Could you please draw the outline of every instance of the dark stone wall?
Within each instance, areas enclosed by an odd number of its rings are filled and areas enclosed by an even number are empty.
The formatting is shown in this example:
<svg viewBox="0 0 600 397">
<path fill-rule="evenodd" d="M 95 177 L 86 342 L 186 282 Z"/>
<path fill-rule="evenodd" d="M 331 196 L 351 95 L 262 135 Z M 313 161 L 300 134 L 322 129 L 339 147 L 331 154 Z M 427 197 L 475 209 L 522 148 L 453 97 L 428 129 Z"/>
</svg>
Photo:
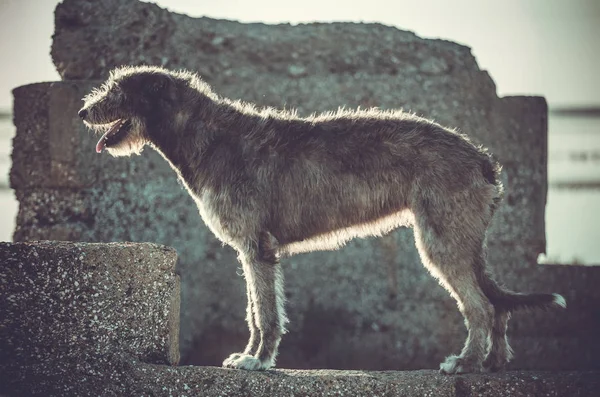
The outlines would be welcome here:
<svg viewBox="0 0 600 397">
<path fill-rule="evenodd" d="M 298 108 L 301 115 L 344 107 L 404 108 L 469 134 L 475 142 L 486 145 L 504 166 L 502 176 L 508 194 L 489 232 L 489 260 L 499 279 L 516 290 L 565 293 L 569 304 L 568 313 L 515 314 L 509 334 L 517 351 L 514 368 L 598 368 L 599 347 L 588 331 L 600 329 L 597 316 L 598 294 L 589 286 L 600 279 L 598 269 L 563 269 L 537 266 L 537 255 L 545 250 L 546 154 L 546 103 L 542 97 L 497 97 L 490 75 L 479 69 L 468 47 L 441 40 L 423 40 L 412 33 L 376 24 L 336 23 L 332 24 L 284 25 L 248 24 L 176 15 L 151 4 L 125 0 L 65 1 L 57 9 L 52 57 L 64 81 L 30 85 L 14 90 L 16 133 L 11 181 L 20 203 L 15 240 L 49 239 L 85 241 L 150 241 L 174 246 L 179 254 L 178 270 L 182 276 L 181 351 L 183 362 L 214 365 L 244 346 L 248 334 L 244 322 L 245 294 L 234 252 L 218 243 L 203 224 L 192 201 L 165 162 L 150 150 L 133 159 L 117 159 L 94 153 L 94 139 L 77 118 L 82 96 L 116 65 L 147 63 L 196 70 L 222 95 L 277 107 Z M 355 240 L 339 251 L 300 255 L 284 261 L 291 332 L 282 341 L 278 366 L 300 368 L 416 369 L 437 367 L 446 355 L 459 351 L 466 335 L 460 314 L 450 296 L 423 270 L 415 249 L 411 230 L 403 229 L 379 239 Z"/>
</svg>

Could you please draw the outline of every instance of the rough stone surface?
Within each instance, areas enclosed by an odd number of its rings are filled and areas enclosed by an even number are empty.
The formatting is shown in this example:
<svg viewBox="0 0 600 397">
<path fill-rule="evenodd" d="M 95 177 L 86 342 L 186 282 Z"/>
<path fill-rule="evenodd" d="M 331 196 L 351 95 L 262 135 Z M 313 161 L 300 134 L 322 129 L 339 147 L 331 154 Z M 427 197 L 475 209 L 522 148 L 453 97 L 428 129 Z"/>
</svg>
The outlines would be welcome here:
<svg viewBox="0 0 600 397">
<path fill-rule="evenodd" d="M 92 385 L 99 390 L 119 371 L 117 357 L 126 355 L 148 363 L 175 364 L 179 361 L 178 335 L 179 329 L 179 280 L 175 272 L 176 254 L 173 249 L 153 244 L 118 243 L 100 244 L 53 242 L 30 242 L 26 243 L 0 243 L 0 390 L 11 390 L 11 394 L 73 395 L 67 391 Z"/>
<path fill-rule="evenodd" d="M 335 24 L 283 25 L 246 24 L 172 14 L 152 4 L 123 0 L 65 1 L 58 7 L 52 55 L 57 68 L 65 80 L 103 79 L 114 65 L 146 63 L 197 70 L 220 94 L 265 105 L 295 107 L 300 114 L 356 106 L 408 109 L 469 134 L 474 141 L 487 145 L 504 166 L 502 177 L 508 193 L 490 233 L 490 260 L 501 280 L 514 289 L 560 292 L 571 296 L 569 316 L 552 312 L 535 314 L 536 321 L 554 322 L 567 329 L 566 318 L 587 321 L 559 338 L 551 328 L 536 327 L 527 316 L 515 316 L 510 333 L 518 350 L 514 368 L 600 368 L 591 351 L 598 351 L 598 343 L 579 336 L 586 329 L 598 330 L 597 313 L 598 295 L 580 286 L 599 278 L 595 269 L 557 271 L 536 267 L 537 254 L 545 250 L 544 211 L 546 196 L 546 105 L 543 98 L 497 98 L 492 78 L 478 68 L 469 48 L 441 40 L 424 40 L 411 33 L 376 24 Z M 244 284 L 232 249 L 222 247 L 205 228 L 194 205 L 165 162 L 150 150 L 132 160 L 94 155 L 94 140 L 75 116 L 82 97 L 97 81 L 67 81 L 58 83 L 29 85 L 15 90 L 15 136 L 11 182 L 21 203 L 14 240 L 55 239 L 102 241 L 151 241 L 175 246 L 180 256 L 178 267 L 182 277 L 181 349 L 184 363 L 215 364 L 244 345 L 248 333 L 243 319 L 245 303 Z M 420 265 L 410 230 L 399 230 L 384 238 L 354 241 L 340 251 L 300 255 L 285 261 L 290 330 L 282 342 L 278 365 L 291 368 L 434 369 L 445 355 L 458 351 L 465 337 L 464 325 L 454 303 Z"/>
<path fill-rule="evenodd" d="M 436 396 L 443 397 L 462 397 L 466 396 L 493 397 L 501 396 L 522 397 L 540 396 L 549 397 L 572 397 L 597 396 L 597 391 L 600 386 L 600 372 L 513 372 L 485 375 L 444 376 L 434 371 L 422 371 L 400 372 L 395 371 L 379 372 L 319 370 L 278 370 L 262 372 L 253 372 L 210 367 L 169 367 L 162 365 L 146 364 L 127 356 L 114 357 L 120 372 L 114 372 L 109 380 L 100 386 L 88 378 L 70 388 L 57 378 L 52 385 L 55 389 L 49 390 L 32 383 L 14 392 L 11 396 L 60 396 L 67 395 L 78 396 L 205 396 L 236 397 L 240 396 L 267 397 L 289 396 L 308 397 L 322 396 L 409 397 Z"/>
<path fill-rule="evenodd" d="M 250 372 L 207 367 L 203 368 L 193 367 L 166 368 L 161 366 L 139 364 L 131 361 L 123 366 L 130 371 L 131 375 L 122 390 L 131 391 L 130 395 L 193 395 L 216 396 L 317 396 L 418 397 L 426 396 L 453 397 L 475 396 L 486 397 L 509 396 L 513 397 L 538 396 L 552 397 L 567 396 L 596 396 L 600 383 L 599 372 L 576 373 L 570 372 L 514 372 L 492 375 L 443 376 L 434 371 L 397 372 L 393 371 L 379 372 L 316 370 L 305 371 L 291 370 L 282 370 L 262 372 Z"/>
</svg>

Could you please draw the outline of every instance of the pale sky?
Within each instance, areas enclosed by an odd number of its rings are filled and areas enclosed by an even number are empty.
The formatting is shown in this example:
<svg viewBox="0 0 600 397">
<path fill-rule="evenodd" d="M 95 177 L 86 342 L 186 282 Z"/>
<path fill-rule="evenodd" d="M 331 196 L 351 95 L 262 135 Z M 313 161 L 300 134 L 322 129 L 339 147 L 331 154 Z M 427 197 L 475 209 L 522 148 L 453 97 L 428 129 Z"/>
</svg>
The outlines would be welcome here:
<svg viewBox="0 0 600 397">
<path fill-rule="evenodd" d="M 496 83 L 499 95 L 544 95 L 552 106 L 567 106 L 600 105 L 600 0 L 391 0 L 348 1 L 308 0 L 289 2 L 278 0 L 163 0 L 156 3 L 171 10 L 193 16 L 205 16 L 250 22 L 263 22 L 267 23 L 329 21 L 378 22 L 413 31 L 421 37 L 442 38 L 470 46 L 481 68 L 488 70 Z M 49 55 L 53 28 L 53 11 L 58 0 L 0 0 L 0 110 L 12 108 L 11 88 L 33 82 L 59 80 Z"/>
</svg>

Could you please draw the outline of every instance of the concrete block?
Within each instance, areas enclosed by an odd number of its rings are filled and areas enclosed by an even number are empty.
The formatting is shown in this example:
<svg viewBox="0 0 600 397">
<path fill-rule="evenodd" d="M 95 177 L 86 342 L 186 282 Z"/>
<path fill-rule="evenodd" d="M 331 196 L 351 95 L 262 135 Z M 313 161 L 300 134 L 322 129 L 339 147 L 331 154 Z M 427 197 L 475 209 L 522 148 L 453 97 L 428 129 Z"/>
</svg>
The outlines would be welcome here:
<svg viewBox="0 0 600 397">
<path fill-rule="evenodd" d="M 67 391 L 89 382 L 100 389 L 118 370 L 115 357 L 125 355 L 150 363 L 175 365 L 179 360 L 179 278 L 174 272 L 176 254 L 173 249 L 153 244 L 116 243 L 106 244 L 71 243 L 44 241 L 21 243 L 0 243 L 0 352 L 0 390 L 12 390 L 18 394 L 30 395 L 23 390 L 45 391 L 46 395 L 75 395 Z"/>
</svg>

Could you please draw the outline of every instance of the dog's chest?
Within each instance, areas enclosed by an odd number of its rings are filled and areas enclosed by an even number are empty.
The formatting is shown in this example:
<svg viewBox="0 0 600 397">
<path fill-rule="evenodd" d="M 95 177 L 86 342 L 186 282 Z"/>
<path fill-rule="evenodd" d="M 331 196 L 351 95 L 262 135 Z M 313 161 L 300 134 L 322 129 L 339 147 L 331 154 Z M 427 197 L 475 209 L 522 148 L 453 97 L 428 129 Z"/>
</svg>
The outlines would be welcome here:
<svg viewBox="0 0 600 397">
<path fill-rule="evenodd" d="M 227 214 L 232 214 L 229 210 L 228 200 L 226 196 L 213 193 L 214 192 L 206 191 L 199 196 L 193 195 L 202 218 L 205 223 L 218 239 L 227 244 L 234 245 L 235 236 L 239 234 L 239 227 L 233 219 Z"/>
</svg>

